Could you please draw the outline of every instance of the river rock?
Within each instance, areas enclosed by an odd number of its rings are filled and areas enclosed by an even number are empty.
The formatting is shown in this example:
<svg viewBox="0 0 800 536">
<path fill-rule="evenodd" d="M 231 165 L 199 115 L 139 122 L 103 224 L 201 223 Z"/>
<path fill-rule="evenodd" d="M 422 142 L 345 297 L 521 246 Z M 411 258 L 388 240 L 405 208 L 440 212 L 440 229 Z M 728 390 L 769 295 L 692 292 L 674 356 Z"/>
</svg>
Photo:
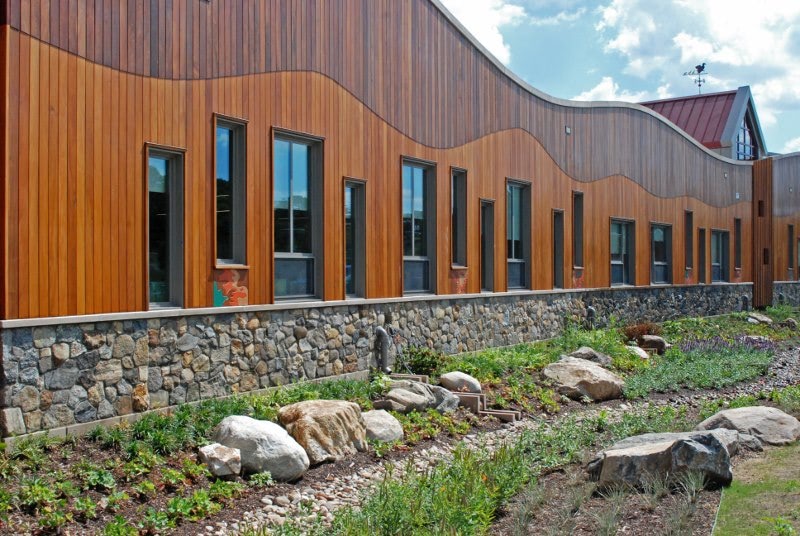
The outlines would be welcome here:
<svg viewBox="0 0 800 536">
<path fill-rule="evenodd" d="M 790 444 L 800 438 L 800 422 L 794 417 L 778 409 L 764 406 L 747 407 L 723 410 L 697 425 L 696 430 L 709 430 L 717 428 L 725 428 L 734 430 L 754 436 L 764 443 L 778 446 Z"/>
<path fill-rule="evenodd" d="M 345 457 L 367 449 L 366 430 L 359 406 L 353 402 L 334 400 L 313 400 L 292 404 L 279 409 L 278 416 L 279 420 L 295 440 L 305 449 L 312 464 L 339 460 Z"/>
<path fill-rule="evenodd" d="M 280 481 L 292 481 L 303 475 L 309 466 L 309 458 L 302 446 L 295 441 L 284 428 L 273 422 L 257 420 L 244 416 L 229 416 L 222 421 L 215 432 L 214 440 L 224 446 L 240 450 L 242 468 L 245 472 L 254 473 L 269 471 L 274 479 Z"/>
<path fill-rule="evenodd" d="M 442 375 L 439 379 L 440 385 L 451 391 L 480 394 L 482 391 L 482 387 L 479 381 L 475 378 L 465 373 L 458 371 L 453 371 Z"/>
<path fill-rule="evenodd" d="M 392 415 L 384 410 L 372 410 L 361 414 L 366 427 L 366 435 L 369 440 L 388 442 L 398 441 L 403 439 L 404 433 L 401 423 Z"/>
<path fill-rule="evenodd" d="M 569 354 L 572 357 L 589 361 L 594 362 L 604 367 L 610 366 L 613 360 L 607 355 L 597 351 L 588 346 L 584 346 L 576 350 Z"/>
<path fill-rule="evenodd" d="M 457 396 L 444 387 L 431 385 L 411 380 L 400 380 L 391 383 L 389 391 L 383 400 L 376 401 L 374 405 L 375 409 L 382 409 L 396 411 L 404 414 L 413 411 L 423 411 L 427 409 L 434 409 L 443 413 L 453 411 L 459 406 L 460 400 Z"/>
<path fill-rule="evenodd" d="M 241 453 L 239 449 L 227 447 L 218 443 L 214 443 L 200 448 L 198 454 L 199 460 L 206 465 L 213 476 L 223 478 L 238 475 L 241 471 Z"/>
<path fill-rule="evenodd" d="M 647 351 L 642 348 L 638 346 L 626 346 L 627 349 L 633 354 L 643 360 L 649 360 L 650 356 Z"/>
<path fill-rule="evenodd" d="M 594 401 L 601 401 L 621 398 L 624 382 L 620 377 L 593 362 L 568 356 L 562 356 L 561 360 L 546 366 L 543 372 L 545 376 L 555 382 L 559 393 L 574 399 L 588 398 Z"/>
<path fill-rule="evenodd" d="M 708 487 L 715 488 L 729 485 L 732 480 L 730 457 L 727 448 L 714 433 L 701 433 L 677 438 L 665 437 L 661 434 L 654 434 L 649 438 L 630 438 L 624 442 L 600 453 L 587 467 L 588 472 L 601 488 L 620 484 L 640 487 L 655 477 L 662 478 L 673 477 L 691 471 L 701 472 L 704 476 Z"/>
<path fill-rule="evenodd" d="M 747 317 L 748 322 L 755 324 L 761 324 L 770 325 L 774 322 L 771 318 L 763 314 L 756 312 L 750 312 Z"/>
<path fill-rule="evenodd" d="M 663 355 L 666 350 L 671 346 L 662 337 L 654 335 L 642 335 L 638 341 L 640 347 L 644 349 L 651 349 L 660 355 Z"/>
</svg>

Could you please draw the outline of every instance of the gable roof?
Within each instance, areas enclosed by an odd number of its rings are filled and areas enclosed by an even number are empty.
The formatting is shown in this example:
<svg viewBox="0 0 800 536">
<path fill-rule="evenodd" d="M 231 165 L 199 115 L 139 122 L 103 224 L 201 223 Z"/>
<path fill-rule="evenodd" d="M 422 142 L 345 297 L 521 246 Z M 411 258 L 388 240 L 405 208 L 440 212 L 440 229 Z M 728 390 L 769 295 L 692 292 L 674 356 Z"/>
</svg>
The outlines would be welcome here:
<svg viewBox="0 0 800 536">
<path fill-rule="evenodd" d="M 711 149 L 730 147 L 742 122 L 749 110 L 753 132 L 761 152 L 766 155 L 764 139 L 749 86 L 741 86 L 737 90 L 644 102 L 639 104 L 655 111 L 669 120 L 703 145 Z"/>
<path fill-rule="evenodd" d="M 705 146 L 712 149 L 722 148 L 723 132 L 731 114 L 737 90 L 724 92 L 644 102 L 640 104 L 653 110 L 668 119 Z"/>
</svg>

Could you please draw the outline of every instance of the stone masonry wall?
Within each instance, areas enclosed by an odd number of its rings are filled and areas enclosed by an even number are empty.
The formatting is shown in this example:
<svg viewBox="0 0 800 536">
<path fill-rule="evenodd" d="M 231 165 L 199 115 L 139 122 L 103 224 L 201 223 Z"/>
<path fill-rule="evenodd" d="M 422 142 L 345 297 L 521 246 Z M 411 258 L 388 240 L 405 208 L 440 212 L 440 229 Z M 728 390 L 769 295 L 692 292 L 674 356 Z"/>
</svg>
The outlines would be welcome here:
<svg viewBox="0 0 800 536">
<path fill-rule="evenodd" d="M 740 310 L 742 296 L 752 297 L 751 285 L 714 285 L 710 286 L 630 288 L 543 293 L 532 293 L 422 300 L 395 300 L 385 303 L 363 303 L 351 305 L 319 305 L 309 308 L 229 314 L 223 308 L 215 315 L 196 316 L 183 311 L 181 317 L 2 329 L 3 358 L 0 423 L 4 437 L 64 427 L 294 382 L 368 370 L 378 364 L 374 329 L 384 325 L 393 337 L 392 358 L 407 345 L 427 345 L 449 354 L 510 345 L 557 336 L 569 319 L 582 322 L 590 305 L 597 311 L 596 325 L 604 325 L 612 316 L 622 321 L 659 321 L 684 315 L 708 315 Z"/>
</svg>

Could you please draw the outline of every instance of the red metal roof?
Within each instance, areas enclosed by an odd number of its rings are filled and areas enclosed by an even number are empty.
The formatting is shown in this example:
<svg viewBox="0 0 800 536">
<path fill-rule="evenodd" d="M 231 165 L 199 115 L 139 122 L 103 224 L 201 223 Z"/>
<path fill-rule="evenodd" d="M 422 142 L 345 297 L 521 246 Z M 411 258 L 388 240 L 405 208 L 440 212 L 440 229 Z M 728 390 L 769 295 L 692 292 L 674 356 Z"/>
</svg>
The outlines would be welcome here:
<svg viewBox="0 0 800 536">
<path fill-rule="evenodd" d="M 722 135 L 732 108 L 737 90 L 724 92 L 645 102 L 640 103 L 670 120 L 702 144 L 711 149 L 721 148 Z"/>
</svg>

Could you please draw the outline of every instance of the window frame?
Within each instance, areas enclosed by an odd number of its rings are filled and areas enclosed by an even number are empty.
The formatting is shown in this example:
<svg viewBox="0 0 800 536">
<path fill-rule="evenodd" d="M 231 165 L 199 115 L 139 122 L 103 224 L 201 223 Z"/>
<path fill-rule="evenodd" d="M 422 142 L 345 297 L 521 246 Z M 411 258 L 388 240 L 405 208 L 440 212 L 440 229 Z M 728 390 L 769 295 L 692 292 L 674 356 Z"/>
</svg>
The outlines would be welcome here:
<svg viewBox="0 0 800 536">
<path fill-rule="evenodd" d="M 695 262 L 694 255 L 694 211 L 688 210 L 684 210 L 684 266 L 686 270 L 690 272 L 694 271 Z"/>
<path fill-rule="evenodd" d="M 505 186 L 506 238 L 506 290 L 527 290 L 531 289 L 532 280 L 531 273 L 532 268 L 531 263 L 532 209 L 532 182 L 513 178 L 507 178 Z M 508 200 L 511 187 L 520 189 L 520 238 L 521 258 L 511 257 L 511 252 L 509 248 L 509 211 Z M 521 286 L 510 286 L 509 269 L 512 264 L 522 264 L 522 275 L 524 279 Z"/>
<path fill-rule="evenodd" d="M 185 161 L 187 150 L 183 148 L 146 142 L 144 146 L 144 212 L 146 216 L 144 220 L 146 243 L 143 258 L 145 282 L 144 290 L 144 302 L 148 310 L 180 308 L 184 306 L 186 293 L 185 282 L 185 172 L 186 166 Z M 150 281 L 150 213 L 149 162 L 152 157 L 163 158 L 171 162 L 177 162 L 178 185 L 174 181 L 170 181 L 170 207 L 179 209 L 177 214 L 172 210 L 170 216 L 176 227 L 169 229 L 169 238 L 176 246 L 170 247 L 169 258 L 169 270 L 170 302 L 151 302 Z"/>
<path fill-rule="evenodd" d="M 273 302 L 314 301 L 322 299 L 324 295 L 324 205 L 323 198 L 325 137 L 299 132 L 273 126 L 271 140 L 271 190 L 272 228 L 271 238 L 272 242 L 272 286 Z M 311 253 L 279 252 L 275 249 L 276 222 L 275 205 L 276 163 L 276 144 L 279 140 L 309 146 L 308 184 L 309 210 L 311 241 Z M 277 272 L 276 265 L 282 260 L 290 261 L 304 259 L 311 262 L 313 294 L 287 294 L 278 296 L 275 287 Z M 290 232 L 290 245 L 294 248 L 291 231 Z M 290 216 L 290 226 L 295 224 Z"/>
<path fill-rule="evenodd" d="M 343 253 L 345 276 L 344 294 L 346 299 L 365 298 L 367 285 L 366 254 L 367 233 L 366 218 L 367 180 L 345 176 L 343 182 L 343 196 L 346 201 L 346 188 L 354 188 L 356 195 L 353 200 L 353 212 L 361 216 L 355 218 L 355 226 L 354 265 L 354 286 L 354 292 L 349 293 L 347 289 L 346 278 L 347 254 L 346 209 L 346 202 L 342 204 L 344 226 L 345 230 L 345 236 L 343 240 Z"/>
<path fill-rule="evenodd" d="M 734 270 L 741 270 L 742 266 L 742 218 L 734 218 Z"/>
<path fill-rule="evenodd" d="M 660 222 L 650 222 L 650 256 L 651 274 L 650 281 L 651 285 L 668 285 L 672 284 L 673 280 L 672 268 L 673 264 L 672 239 L 672 224 Z M 658 262 L 655 258 L 655 244 L 654 235 L 656 230 L 662 230 L 664 233 L 664 244 L 666 259 Z M 656 280 L 656 267 L 663 267 L 665 270 L 665 280 Z"/>
<path fill-rule="evenodd" d="M 609 277 L 610 287 L 636 286 L 636 230 L 635 219 L 612 217 L 610 219 L 609 234 L 609 264 L 610 270 Z M 624 232 L 626 250 L 629 251 L 627 260 L 617 261 L 613 260 L 613 244 L 611 236 L 614 224 L 619 224 L 623 225 L 625 233 Z M 623 268 L 623 281 L 618 283 L 614 282 L 614 272 L 613 267 L 620 264 Z"/>
<path fill-rule="evenodd" d="M 572 191 L 572 239 L 573 269 L 584 269 L 584 193 L 580 191 Z"/>
<path fill-rule="evenodd" d="M 247 192 L 248 188 L 247 167 L 247 132 L 248 120 L 215 113 L 213 119 L 214 152 L 213 173 L 214 224 L 213 225 L 214 239 L 213 243 L 214 251 L 215 269 L 248 269 L 247 254 Z M 232 195 L 231 206 L 236 208 L 232 221 L 231 237 L 233 258 L 229 259 L 223 259 L 219 257 L 218 200 L 218 179 L 217 175 L 218 157 L 217 132 L 219 128 L 226 128 L 232 131 L 232 142 L 231 169 Z"/>
<path fill-rule="evenodd" d="M 787 280 L 794 280 L 794 275 L 795 249 L 795 228 L 794 224 L 788 224 L 787 228 L 788 238 L 787 242 L 788 264 L 787 268 L 788 274 Z"/>
<path fill-rule="evenodd" d="M 468 203 L 468 171 L 462 168 L 451 167 L 450 176 L 451 216 L 450 220 L 451 228 L 450 242 L 451 250 L 451 266 L 457 268 L 464 268 L 468 266 L 467 257 L 468 215 L 467 217 Z M 457 201 L 461 208 L 457 211 Z"/>
<path fill-rule="evenodd" d="M 718 229 L 712 228 L 710 239 L 710 253 L 711 283 L 725 283 L 730 282 L 730 273 L 729 269 L 730 261 L 730 231 L 726 229 Z M 715 266 L 719 265 L 719 278 L 715 278 Z M 715 253 L 719 256 L 719 262 L 714 263 Z M 717 248 L 714 247 L 715 237 L 718 237 L 717 244 Z"/>
<path fill-rule="evenodd" d="M 437 163 L 418 158 L 406 156 L 401 156 L 400 163 L 400 189 L 399 202 L 400 206 L 401 244 L 401 251 L 403 262 L 403 266 L 401 283 L 403 295 L 437 294 L 437 262 L 437 235 L 436 230 L 437 214 L 436 193 L 437 195 L 438 168 Z M 425 216 L 425 228 L 426 256 L 410 255 L 405 255 L 405 232 L 403 208 L 404 171 L 406 166 L 423 170 L 423 204 Z M 406 290 L 406 264 L 427 262 L 426 276 L 427 280 L 427 288 Z M 416 253 L 413 243 L 413 231 L 412 234 L 412 253 Z M 412 225 L 414 220 L 412 208 Z"/>
</svg>

